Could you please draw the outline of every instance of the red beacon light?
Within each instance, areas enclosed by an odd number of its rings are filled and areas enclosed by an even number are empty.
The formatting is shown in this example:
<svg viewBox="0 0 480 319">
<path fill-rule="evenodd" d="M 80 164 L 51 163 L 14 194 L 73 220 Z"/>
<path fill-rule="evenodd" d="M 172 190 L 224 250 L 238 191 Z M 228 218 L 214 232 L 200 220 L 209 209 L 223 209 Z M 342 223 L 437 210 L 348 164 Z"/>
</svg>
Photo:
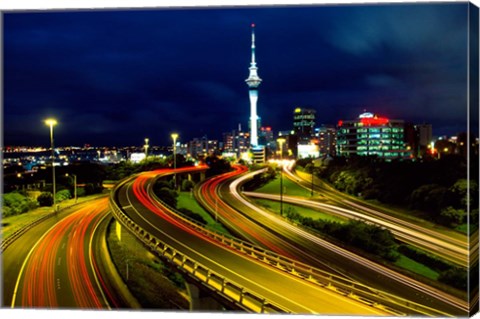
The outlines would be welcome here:
<svg viewBox="0 0 480 319">
<path fill-rule="evenodd" d="M 365 117 L 360 119 L 361 123 L 365 126 L 378 125 L 385 125 L 389 123 L 389 119 L 387 118 L 385 118 L 377 117 L 376 116 L 372 118 Z"/>
<path fill-rule="evenodd" d="M 343 121 L 341 120 L 339 120 L 337 125 L 340 127 L 343 125 Z"/>
</svg>

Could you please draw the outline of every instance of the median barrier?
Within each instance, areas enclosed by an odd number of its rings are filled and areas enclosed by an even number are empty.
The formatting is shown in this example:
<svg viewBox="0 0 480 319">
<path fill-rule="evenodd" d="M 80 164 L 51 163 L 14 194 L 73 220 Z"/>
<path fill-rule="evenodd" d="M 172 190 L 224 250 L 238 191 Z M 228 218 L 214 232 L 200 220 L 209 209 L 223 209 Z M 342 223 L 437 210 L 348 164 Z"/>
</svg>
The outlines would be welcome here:
<svg viewBox="0 0 480 319">
<path fill-rule="evenodd" d="M 220 295 L 241 309 L 253 312 L 269 313 L 273 312 L 288 313 L 288 310 L 278 305 L 234 282 L 214 272 L 207 267 L 175 249 L 154 236 L 148 233 L 129 218 L 116 203 L 115 199 L 117 191 L 124 183 L 120 183 L 113 191 L 110 198 L 110 204 L 112 212 L 116 219 L 130 231 L 152 251 L 157 255 L 165 259 L 187 274 L 198 282 L 212 291 Z"/>
<path fill-rule="evenodd" d="M 440 311 L 396 296 L 388 293 L 376 290 L 364 285 L 310 266 L 306 264 L 293 260 L 234 237 L 208 229 L 203 225 L 192 219 L 166 204 L 154 194 L 150 184 L 147 191 L 162 207 L 169 215 L 193 229 L 231 248 L 257 260 L 275 267 L 324 288 L 334 287 L 336 292 L 351 299 L 360 300 L 364 303 L 383 310 L 396 316 L 403 316 L 407 314 L 418 314 L 430 316 L 451 316 Z M 110 203 L 115 216 L 120 215 L 118 218 L 145 243 L 145 231 L 131 221 L 116 204 L 115 200 L 116 192 L 128 179 L 115 187 L 111 194 Z M 230 299 L 230 296 L 210 285 L 208 277 L 204 282 L 195 274 L 201 269 L 207 268 L 194 262 L 194 273 L 188 272 L 185 263 L 177 264 L 163 252 L 169 248 L 164 247 L 162 252 L 155 251 L 168 259 L 185 272 L 194 277 L 212 290 Z M 263 313 L 269 309 L 273 311 L 286 312 L 280 305 L 276 305 L 250 292 L 242 292 L 256 298 L 263 300 L 261 309 Z M 236 304 L 251 311 L 255 310 L 242 303 L 243 297 L 233 301 Z M 159 239 L 155 238 L 158 244 L 164 245 Z"/>
</svg>

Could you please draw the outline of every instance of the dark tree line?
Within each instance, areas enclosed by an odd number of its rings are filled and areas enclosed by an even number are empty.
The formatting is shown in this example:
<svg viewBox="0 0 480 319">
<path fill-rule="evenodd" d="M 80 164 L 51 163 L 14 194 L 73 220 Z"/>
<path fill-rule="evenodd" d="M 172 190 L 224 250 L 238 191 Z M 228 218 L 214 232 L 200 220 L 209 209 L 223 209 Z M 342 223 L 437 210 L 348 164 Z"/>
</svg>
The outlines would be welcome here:
<svg viewBox="0 0 480 319">
<path fill-rule="evenodd" d="M 422 162 L 406 161 L 397 161 L 387 162 L 371 157 L 334 158 L 329 164 L 318 171 L 318 175 L 329 182 L 338 190 L 366 199 L 374 199 L 387 204 L 392 204 L 414 210 L 418 216 L 442 225 L 453 227 L 466 222 L 467 204 L 472 208 L 470 218 L 472 224 L 478 225 L 478 175 L 471 174 L 473 179 L 467 182 L 467 163 L 463 157 L 452 155 L 436 160 Z"/>
<path fill-rule="evenodd" d="M 397 251 L 397 245 L 393 236 L 389 230 L 373 225 L 367 224 L 360 221 L 350 221 L 346 223 L 333 222 L 320 219 L 314 219 L 310 217 L 304 217 L 291 208 L 286 211 L 286 218 L 333 238 L 338 241 L 390 261 L 394 261 L 398 259 L 399 255 Z"/>
</svg>

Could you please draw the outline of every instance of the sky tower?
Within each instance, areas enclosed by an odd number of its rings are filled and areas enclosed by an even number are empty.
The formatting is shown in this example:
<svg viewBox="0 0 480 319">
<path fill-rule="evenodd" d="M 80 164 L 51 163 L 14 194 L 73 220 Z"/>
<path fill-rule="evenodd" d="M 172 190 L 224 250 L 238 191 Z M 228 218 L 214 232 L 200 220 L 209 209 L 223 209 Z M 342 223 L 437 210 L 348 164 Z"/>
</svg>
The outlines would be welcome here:
<svg viewBox="0 0 480 319">
<path fill-rule="evenodd" d="M 258 87 L 262 81 L 257 72 L 257 68 L 255 58 L 255 24 L 252 23 L 251 26 L 252 41 L 251 48 L 251 61 L 249 69 L 249 77 L 245 81 L 249 87 L 250 109 L 250 130 L 251 128 L 250 141 L 251 147 L 254 148 L 258 146 L 258 131 L 257 122 L 258 118 L 257 113 Z"/>
</svg>

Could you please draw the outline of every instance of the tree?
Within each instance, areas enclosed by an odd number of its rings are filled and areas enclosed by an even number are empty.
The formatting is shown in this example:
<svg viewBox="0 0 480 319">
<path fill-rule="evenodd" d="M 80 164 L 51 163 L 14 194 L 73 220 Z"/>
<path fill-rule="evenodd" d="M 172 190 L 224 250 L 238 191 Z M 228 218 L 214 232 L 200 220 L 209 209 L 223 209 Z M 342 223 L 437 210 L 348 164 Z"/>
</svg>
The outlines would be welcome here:
<svg viewBox="0 0 480 319">
<path fill-rule="evenodd" d="M 189 191 L 193 189 L 194 185 L 194 184 L 191 180 L 185 179 L 182 182 L 182 191 Z"/>
<path fill-rule="evenodd" d="M 186 216 L 198 222 L 203 225 L 206 225 L 207 223 L 204 218 L 200 215 L 186 208 L 180 208 L 179 211 Z"/>
<path fill-rule="evenodd" d="M 72 198 L 70 191 L 67 189 L 63 189 L 65 190 L 61 190 L 56 193 L 56 202 L 59 202 Z"/>
<path fill-rule="evenodd" d="M 463 209 L 456 209 L 451 206 L 449 206 L 441 210 L 440 215 L 439 222 L 444 225 L 452 227 L 455 227 L 463 223 L 465 219 L 466 213 Z"/>
<path fill-rule="evenodd" d="M 40 206 L 52 206 L 53 204 L 53 196 L 51 192 L 42 192 L 37 198 L 37 200 Z"/>
<path fill-rule="evenodd" d="M 447 284 L 459 289 L 465 290 L 467 289 L 468 279 L 468 274 L 467 270 L 455 267 L 440 273 L 440 275 L 438 279 L 439 281 Z"/>
<path fill-rule="evenodd" d="M 36 207 L 37 207 L 37 202 L 29 197 L 21 193 L 17 192 L 10 192 L 12 193 L 7 193 L 3 195 L 3 203 L 2 216 L 7 217 L 12 215 L 16 215 L 24 213 Z"/>
<path fill-rule="evenodd" d="M 156 191 L 155 192 L 159 199 L 163 201 L 166 204 L 173 208 L 176 208 L 177 204 L 177 199 L 178 195 L 176 191 L 166 187 L 163 187 Z"/>
</svg>

